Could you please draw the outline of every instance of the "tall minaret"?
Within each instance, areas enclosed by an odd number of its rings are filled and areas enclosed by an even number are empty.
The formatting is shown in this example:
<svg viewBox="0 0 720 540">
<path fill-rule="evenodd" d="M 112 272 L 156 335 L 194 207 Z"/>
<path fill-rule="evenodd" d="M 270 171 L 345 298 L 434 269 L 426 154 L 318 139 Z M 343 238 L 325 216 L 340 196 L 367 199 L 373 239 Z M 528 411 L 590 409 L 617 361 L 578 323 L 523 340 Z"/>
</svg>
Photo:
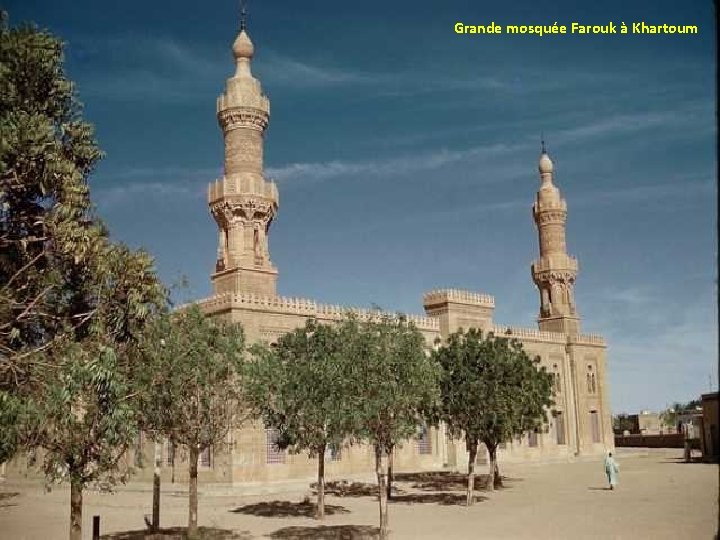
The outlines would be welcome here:
<svg viewBox="0 0 720 540">
<path fill-rule="evenodd" d="M 531 269 L 533 280 L 540 291 L 540 310 L 538 321 L 541 330 L 577 334 L 579 330 L 579 317 L 576 311 L 574 297 L 574 285 L 578 269 L 578 264 L 575 258 L 566 253 L 565 226 L 567 214 L 567 206 L 558 189 L 553 183 L 553 164 L 547 153 L 543 142 L 539 165 L 541 184 L 536 201 L 533 206 L 533 216 L 538 229 L 539 239 L 540 258 L 532 263 Z"/>
<path fill-rule="evenodd" d="M 244 10 L 240 30 L 232 48 L 236 69 L 234 75 L 227 80 L 225 92 L 217 99 L 217 117 L 223 132 L 225 153 L 223 178 L 210 184 L 208 192 L 210 210 L 219 228 L 218 253 L 215 272 L 212 277 L 214 293 L 235 292 L 247 292 L 274 296 L 276 292 L 277 270 L 270 261 L 268 242 L 269 230 L 278 208 L 278 192 L 275 184 L 265 179 L 263 171 L 263 154 L 264 134 L 268 124 L 270 108 L 268 98 L 264 95 L 259 81 L 252 76 L 250 63 L 255 50 L 246 30 Z"/>
</svg>

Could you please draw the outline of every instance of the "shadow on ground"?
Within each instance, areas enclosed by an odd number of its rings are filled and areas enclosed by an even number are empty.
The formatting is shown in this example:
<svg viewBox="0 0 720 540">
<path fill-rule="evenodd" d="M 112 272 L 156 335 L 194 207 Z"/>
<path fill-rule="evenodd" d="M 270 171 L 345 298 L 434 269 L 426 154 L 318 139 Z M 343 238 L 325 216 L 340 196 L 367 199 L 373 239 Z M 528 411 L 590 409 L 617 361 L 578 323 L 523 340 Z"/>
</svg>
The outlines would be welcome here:
<svg viewBox="0 0 720 540">
<path fill-rule="evenodd" d="M 466 505 L 466 495 L 455 493 L 413 493 L 394 496 L 390 499 L 391 503 L 409 504 L 418 503 L 434 503 L 442 505 Z M 489 499 L 487 497 L 475 495 L 474 502 L 482 502 Z"/>
<path fill-rule="evenodd" d="M 299 526 L 282 528 L 270 534 L 269 537 L 273 539 L 290 540 L 367 540 L 379 538 L 379 530 L 377 527 L 352 525 L 339 525 L 336 526 L 299 527 Z"/>
<path fill-rule="evenodd" d="M 160 540 L 187 540 L 187 527 L 173 527 L 171 528 L 162 528 L 158 533 L 154 535 L 147 530 L 139 530 L 113 533 L 100 536 L 100 540 L 143 540 L 147 539 Z M 229 530 L 210 527 L 198 527 L 198 534 L 195 538 L 198 540 L 250 540 L 254 537 L 248 532 L 238 532 Z"/>
<path fill-rule="evenodd" d="M 702 457 L 692 457 L 689 462 L 682 458 L 673 458 L 662 460 L 661 463 L 684 464 L 717 464 L 717 462 L 714 463 L 709 461 L 704 460 Z"/>
<path fill-rule="evenodd" d="M 317 505 L 306 500 L 298 503 L 287 501 L 272 501 L 246 505 L 229 511 L 233 513 L 259 516 L 264 517 L 314 517 L 317 509 Z M 325 504 L 325 515 L 346 514 L 351 512 L 343 506 Z"/>
<path fill-rule="evenodd" d="M 17 506 L 17 503 L 11 502 L 5 502 L 20 495 L 20 492 L 0 492 L 0 508 L 5 507 Z"/>
<path fill-rule="evenodd" d="M 372 483 L 350 482 L 343 480 L 342 481 L 330 482 L 326 483 L 325 488 L 325 494 L 341 497 L 362 497 L 364 496 L 377 497 L 378 493 L 378 489 L 377 484 Z M 317 484 L 314 483 L 309 486 L 313 489 L 313 494 L 317 495 Z M 398 487 L 392 486 L 392 493 L 399 493 Z"/>
<path fill-rule="evenodd" d="M 405 482 L 410 483 L 414 489 L 418 489 L 432 491 L 460 491 L 466 489 L 467 480 L 467 476 L 456 472 L 430 472 L 398 473 L 392 476 L 395 482 Z M 481 488 L 487 480 L 487 475 L 478 475 L 476 478 L 476 485 Z"/>
<path fill-rule="evenodd" d="M 467 475 L 461 473 L 446 471 L 437 471 L 433 472 L 396 473 L 393 478 L 395 482 L 401 482 L 410 483 L 413 489 L 428 491 L 465 491 L 467 484 Z M 490 476 L 487 474 L 478 474 L 475 478 L 475 488 L 479 490 L 483 489 L 487 489 Z M 523 481 L 523 478 L 515 478 L 502 476 L 503 485 L 495 485 L 496 489 L 504 489 L 512 486 L 513 483 Z"/>
</svg>

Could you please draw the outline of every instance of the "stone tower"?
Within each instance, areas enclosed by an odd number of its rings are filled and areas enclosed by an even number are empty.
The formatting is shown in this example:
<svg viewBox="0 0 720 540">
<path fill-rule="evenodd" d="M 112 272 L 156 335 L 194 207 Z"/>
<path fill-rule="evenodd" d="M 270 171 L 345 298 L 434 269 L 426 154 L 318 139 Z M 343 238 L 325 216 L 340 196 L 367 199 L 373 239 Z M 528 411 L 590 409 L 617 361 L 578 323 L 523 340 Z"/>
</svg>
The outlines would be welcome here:
<svg viewBox="0 0 720 540">
<path fill-rule="evenodd" d="M 538 320 L 540 330 L 565 333 L 572 335 L 579 333 L 579 317 L 576 310 L 574 298 L 574 285 L 578 269 L 578 261 L 567 253 L 565 229 L 567 210 L 566 201 L 561 197 L 559 189 L 553 184 L 553 164 L 546 151 L 543 142 L 539 165 L 541 185 L 533 209 L 533 217 L 538 229 L 540 257 L 531 264 L 532 279 L 540 291 L 540 310 Z"/>
<path fill-rule="evenodd" d="M 210 210 L 219 228 L 218 252 L 215 271 L 212 275 L 214 293 L 241 292 L 276 296 L 277 270 L 270 260 L 268 241 L 270 227 L 278 208 L 278 192 L 275 184 L 265 179 L 263 169 L 263 156 L 264 134 L 268 124 L 270 109 L 269 100 L 263 93 L 260 83 L 251 73 L 251 62 L 254 52 L 254 47 L 247 33 L 244 18 L 239 33 L 232 46 L 236 67 L 234 75 L 227 80 L 225 91 L 217 100 L 217 117 L 224 136 L 224 176 L 209 185 L 208 194 Z"/>
</svg>

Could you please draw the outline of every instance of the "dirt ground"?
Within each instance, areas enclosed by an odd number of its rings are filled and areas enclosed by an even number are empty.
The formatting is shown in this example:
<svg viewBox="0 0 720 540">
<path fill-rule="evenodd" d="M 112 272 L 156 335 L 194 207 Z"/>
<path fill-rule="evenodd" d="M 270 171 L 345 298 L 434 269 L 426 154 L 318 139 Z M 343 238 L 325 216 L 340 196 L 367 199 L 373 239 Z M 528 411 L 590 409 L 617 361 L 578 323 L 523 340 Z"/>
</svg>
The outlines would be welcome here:
<svg viewBox="0 0 720 540">
<path fill-rule="evenodd" d="M 392 539 L 474 539 L 478 538 L 547 539 L 605 538 L 620 539 L 713 539 L 718 531 L 718 465 L 680 462 L 680 450 L 657 450 L 639 454 L 619 452 L 620 484 L 615 491 L 607 490 L 601 461 L 531 465 L 509 464 L 502 467 L 507 487 L 492 493 L 478 490 L 478 502 L 471 508 L 464 507 L 463 476 L 447 473 L 398 474 L 397 494 L 390 504 L 390 527 Z M 341 484 L 329 477 L 328 515 L 322 524 L 312 518 L 314 507 L 302 499 L 313 491 L 291 487 L 281 493 L 245 496 L 242 487 L 226 490 L 201 487 L 199 519 L 207 539 L 340 539 L 375 538 L 378 512 L 372 484 Z M 0 539 L 37 540 L 68 538 L 69 489 L 57 488 L 47 495 L 38 484 L 6 482 L 0 484 Z M 84 538 L 91 538 L 92 515 L 101 515 L 102 538 L 109 540 L 139 540 L 145 527 L 144 517 L 151 512 L 151 495 L 146 486 L 128 485 L 114 494 L 86 493 L 84 511 Z M 176 534 L 187 521 L 187 496 L 181 485 L 164 488 L 161 515 L 163 525 Z M 169 533 L 166 538 L 180 537 Z"/>
</svg>

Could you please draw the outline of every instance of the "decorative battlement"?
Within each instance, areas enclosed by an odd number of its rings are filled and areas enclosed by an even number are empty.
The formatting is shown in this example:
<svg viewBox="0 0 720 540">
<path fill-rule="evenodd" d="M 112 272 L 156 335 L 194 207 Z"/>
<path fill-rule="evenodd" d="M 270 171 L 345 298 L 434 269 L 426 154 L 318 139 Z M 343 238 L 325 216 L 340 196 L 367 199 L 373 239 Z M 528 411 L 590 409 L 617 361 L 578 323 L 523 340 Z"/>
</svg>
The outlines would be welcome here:
<svg viewBox="0 0 720 540">
<path fill-rule="evenodd" d="M 225 293 L 212 296 L 198 303 L 205 309 L 211 311 L 220 311 L 226 309 L 246 309 L 304 316 L 313 316 L 320 319 L 339 320 L 350 314 L 354 314 L 361 320 L 372 320 L 384 315 L 398 318 L 398 314 L 360 308 L 345 307 L 339 305 L 321 304 L 309 299 L 278 296 L 271 296 L 248 293 Z M 437 319 L 415 315 L 403 315 L 404 318 L 415 325 L 419 330 L 439 331 L 439 324 Z"/>
<path fill-rule="evenodd" d="M 565 343 L 567 340 L 567 336 L 562 333 L 537 330 L 538 329 L 525 328 L 499 325 L 495 325 L 489 330 L 499 337 L 505 337 L 523 339 L 530 339 L 538 341 L 557 343 Z"/>
<path fill-rule="evenodd" d="M 489 331 L 493 332 L 496 336 L 515 338 L 522 340 L 529 339 L 537 341 L 557 343 L 569 343 L 587 345 L 606 346 L 606 342 L 603 336 L 596 334 L 566 334 L 558 332 L 545 331 L 528 328 L 524 328 L 500 325 L 494 325 Z"/>
<path fill-rule="evenodd" d="M 240 177 L 234 181 L 226 179 L 218 179 L 208 185 L 208 200 L 210 204 L 229 196 L 245 194 L 251 193 L 275 201 L 279 201 L 279 195 L 277 186 L 273 180 L 267 180 L 260 182 L 253 182 L 253 178 L 244 178 Z"/>
<path fill-rule="evenodd" d="M 567 338 L 571 343 L 586 344 L 602 346 L 606 346 L 606 342 L 604 337 L 598 334 L 579 334 L 575 335 L 571 335 Z"/>
<path fill-rule="evenodd" d="M 493 308 L 495 307 L 495 301 L 493 296 L 460 289 L 437 289 L 424 294 L 423 299 L 423 305 L 427 307 L 439 304 L 448 303 L 457 303 Z"/>
</svg>

